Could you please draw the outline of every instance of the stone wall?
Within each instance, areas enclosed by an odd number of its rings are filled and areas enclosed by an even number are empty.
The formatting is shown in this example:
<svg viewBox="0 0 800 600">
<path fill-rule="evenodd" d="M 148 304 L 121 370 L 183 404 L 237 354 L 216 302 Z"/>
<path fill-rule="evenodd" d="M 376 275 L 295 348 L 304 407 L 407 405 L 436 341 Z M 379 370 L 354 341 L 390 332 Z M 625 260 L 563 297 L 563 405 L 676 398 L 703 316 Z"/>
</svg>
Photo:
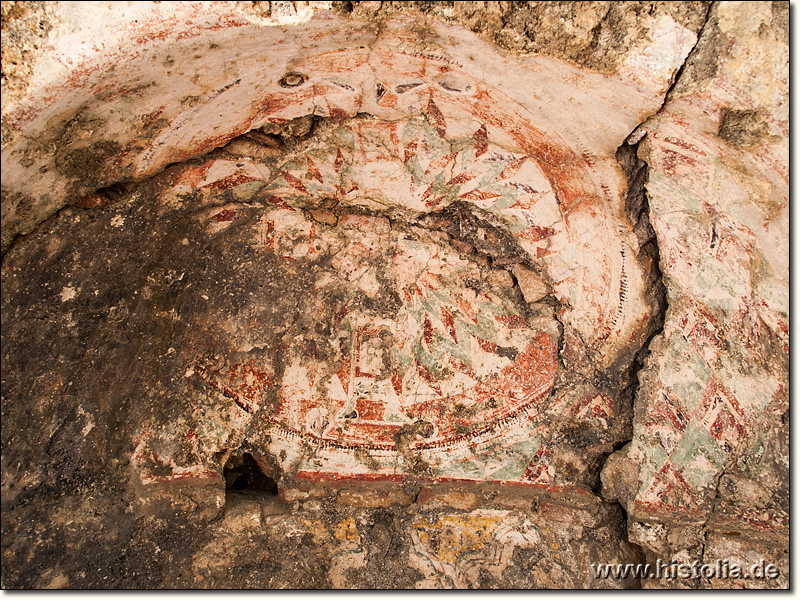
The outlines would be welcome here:
<svg viewBox="0 0 800 600">
<path fill-rule="evenodd" d="M 300 2 L 114 3 L 3 2 L 2 219 L 2 584 L 8 588 L 268 587 L 399 588 L 787 587 L 788 583 L 788 4 L 723 2 Z M 771 564 L 775 578 L 597 576 L 594 564 L 717 562 Z"/>
</svg>

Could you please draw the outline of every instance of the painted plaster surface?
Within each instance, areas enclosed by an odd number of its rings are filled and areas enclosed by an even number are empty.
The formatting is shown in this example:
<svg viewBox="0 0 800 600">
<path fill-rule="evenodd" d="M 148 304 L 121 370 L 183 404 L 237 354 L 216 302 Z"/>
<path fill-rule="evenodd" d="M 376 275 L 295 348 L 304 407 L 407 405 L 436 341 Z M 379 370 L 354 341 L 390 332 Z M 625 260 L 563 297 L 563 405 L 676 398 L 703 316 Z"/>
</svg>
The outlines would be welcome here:
<svg viewBox="0 0 800 600">
<path fill-rule="evenodd" d="M 274 513 L 274 508 L 245 500 L 237 503 L 214 528 L 216 536 L 194 555 L 193 570 L 201 580 L 210 583 L 226 579 L 225 570 L 232 548 L 240 565 L 252 567 L 253 577 L 263 576 L 263 569 L 258 569 L 259 546 L 271 538 L 279 540 L 294 554 L 299 569 L 312 578 L 327 576 L 337 589 L 350 587 L 367 573 L 375 587 L 385 587 L 387 566 L 400 572 L 399 582 L 407 589 L 460 589 L 480 587 L 515 587 L 531 581 L 542 587 L 558 586 L 568 581 L 570 586 L 627 587 L 631 583 L 595 580 L 585 562 L 587 551 L 598 560 L 624 560 L 626 550 L 615 537 L 613 530 L 602 528 L 591 531 L 575 524 L 546 522 L 537 517 L 513 510 L 482 509 L 465 512 L 443 512 L 423 509 L 414 514 L 385 512 L 376 517 L 363 509 L 326 515 L 310 512 L 301 516 L 288 513 Z M 290 576 L 282 567 L 272 571 L 264 586 L 271 587 Z M 305 539 L 313 540 L 304 556 L 297 556 L 297 545 L 290 541 Z M 396 544 L 381 547 L 391 539 Z"/>
<path fill-rule="evenodd" d="M 595 579 L 590 563 L 704 559 L 769 560 L 780 567 L 780 579 L 732 584 L 786 586 L 788 575 L 788 32 L 781 3 L 675 3 L 643 9 L 637 4 L 484 6 L 479 27 L 470 8 L 399 7 L 389 3 L 283 3 L 45 3 L 4 23 L 4 45 L 27 57 L 26 67 L 3 71 L 3 395 L 2 464 L 4 585 L 27 587 L 729 587 L 726 582 Z M 95 561 L 96 568 L 55 554 L 62 544 Z M 22 34 L 33 14 L 51 29 L 33 37 Z M 542 31 L 533 41 L 519 32 Z M 123 556 L 112 569 L 106 556 Z"/>
<path fill-rule="evenodd" d="M 672 75 L 690 49 L 696 35 L 665 15 L 651 23 L 652 33 L 632 49 L 618 75 L 611 79 L 564 66 L 563 74 L 548 57 L 503 58 L 469 32 L 433 21 L 428 26 L 430 37 L 421 47 L 411 21 L 359 26 L 328 11 L 316 10 L 297 16 L 293 27 L 281 27 L 281 16 L 266 20 L 223 2 L 122 7 L 98 14 L 80 4 L 76 14 L 65 10 L 65 24 L 53 37 L 53 47 L 32 79 L 26 96 L 3 109 L 8 134 L 4 142 L 5 189 L 19 193 L 23 180 L 26 197 L 4 204 L 5 243 L 62 205 L 64 196 L 80 195 L 116 181 L 155 174 L 166 165 L 202 153 L 273 119 L 313 114 L 321 116 L 353 116 L 360 111 L 395 119 L 422 109 L 413 102 L 428 103 L 425 88 L 398 98 L 397 87 L 424 83 L 439 88 L 437 76 L 452 89 L 443 91 L 466 102 L 477 93 L 474 77 L 486 80 L 487 87 L 507 89 L 512 99 L 549 116 L 535 121 L 547 140 L 551 138 L 549 105 L 556 98 L 566 98 L 566 118 L 555 117 L 570 138 L 588 136 L 588 152 L 610 155 L 646 112 L 656 110 Z M 280 85 L 283 75 L 296 71 L 310 78 L 290 87 Z M 614 189 L 608 174 L 594 177 Z M 103 32 L 97 41 L 86 30 L 90 27 Z M 572 151 L 579 156 L 585 149 L 572 143 Z M 508 85 L 507 74 L 514 72 L 514 85 Z M 650 67 L 644 72 L 637 68 L 640 62 Z"/>
<path fill-rule="evenodd" d="M 306 316 L 293 314 L 295 324 L 317 317 L 326 330 L 314 343 L 303 330 L 284 334 L 277 349 L 261 314 L 244 323 L 242 310 L 223 331 L 235 332 L 229 351 L 266 355 L 231 364 L 223 391 L 243 413 L 234 422 L 252 420 L 283 471 L 302 477 L 388 477 L 410 473 L 447 478 L 586 485 L 579 474 L 556 475 L 563 451 L 549 447 L 553 421 L 587 421 L 596 439 L 585 461 L 611 449 L 623 433 L 617 418 L 628 410 L 623 381 L 598 387 L 573 373 L 587 369 L 586 359 L 619 381 L 643 344 L 653 307 L 637 255 L 639 247 L 624 209 L 625 182 L 612 153 L 645 112 L 655 110 L 671 76 L 696 38 L 665 15 L 653 22 L 651 46 L 635 49 L 614 78 L 593 75 L 548 58 L 509 59 L 488 48 L 477 59 L 471 48 L 480 41 L 462 30 L 430 22 L 431 40 L 448 38 L 447 48 L 418 50 L 412 19 L 386 21 L 379 32 L 346 30 L 324 11 L 298 25 L 294 35 L 314 43 L 274 43 L 281 51 L 243 60 L 273 31 L 244 20 L 227 19 L 215 26 L 214 45 L 231 44 L 217 56 L 240 65 L 239 70 L 208 68 L 183 84 L 168 70 L 131 93 L 125 88 L 109 95 L 84 81 L 70 93 L 100 95 L 103 103 L 80 112 L 81 132 L 68 154 L 113 143 L 114 157 L 98 157 L 101 173 L 111 163 L 113 176 L 143 177 L 249 130 L 270 128 L 308 115 L 331 120 L 308 142 L 270 163 L 210 161 L 160 179 L 163 211 L 194 210 L 187 193 L 206 205 L 193 220 L 211 245 L 246 244 L 236 262 L 262 268 L 276 282 L 300 268 L 304 286 L 317 298 Z M 24 177 L 26 194 L 46 185 L 52 198 L 72 177 L 46 165 L 60 160 L 45 152 L 32 161 L 25 137 L 6 147 L 8 187 Z M 172 31 L 169 42 L 147 38 L 124 70 L 126 84 L 162 53 L 167 63 L 185 42 Z M 64 103 L 42 98 L 33 112 L 22 103 L 12 112 L 14 125 L 33 130 L 46 125 Z M 157 423 L 144 424 L 133 455 L 134 466 L 148 461 L 147 441 Z M 188 340 L 176 354 L 190 354 L 186 380 L 204 377 Z M 531 95 L 503 83 L 504 73 L 513 68 Z M 202 434 L 198 439 L 221 453 L 230 446 L 226 433 L 215 443 Z M 659 56 L 646 77 L 632 65 L 648 56 Z M 548 108 L 568 87 L 571 98 L 557 115 Z M 138 119 L 144 109 L 158 128 L 146 136 Z M 118 213 L 109 224 L 123 231 L 135 219 Z M 116 69 L 99 79 L 102 90 L 115 89 Z M 217 19 L 222 6 L 204 8 L 202 19 Z M 210 448 L 195 468 L 199 474 L 209 469 Z M 173 255 L 173 239 L 151 249 Z M 569 338 L 567 354 L 558 355 L 561 335 Z M 525 273 L 524 288 L 515 289 L 514 273 Z M 265 304 L 250 290 L 254 312 Z M 135 96 L 137 113 L 121 108 Z M 593 118 L 601 109 L 615 119 Z M 189 248 L 195 247 L 194 233 L 187 230 Z M 46 174 L 30 181 L 32 168 Z M 210 91 L 185 95 L 199 86 Z M 275 316 L 283 327 L 288 316 Z"/>
<path fill-rule="evenodd" d="M 626 453 L 639 469 L 635 493 L 626 498 L 628 509 L 637 519 L 706 523 L 710 529 L 734 527 L 773 540 L 788 540 L 788 276 L 788 71 L 780 11 L 761 5 L 746 15 L 738 3 L 724 3 L 714 7 L 715 23 L 704 32 L 693 60 L 688 61 L 686 83 L 677 87 L 658 117 L 647 123 L 640 153 L 649 165 L 648 192 L 654 229 L 658 237 L 669 306 L 664 333 L 651 347 L 653 352 L 641 377 L 640 408 L 634 423 L 634 440 Z M 709 78 L 699 65 L 713 46 L 726 48 L 714 57 L 715 73 Z M 753 44 L 764 50 L 754 54 Z"/>
</svg>

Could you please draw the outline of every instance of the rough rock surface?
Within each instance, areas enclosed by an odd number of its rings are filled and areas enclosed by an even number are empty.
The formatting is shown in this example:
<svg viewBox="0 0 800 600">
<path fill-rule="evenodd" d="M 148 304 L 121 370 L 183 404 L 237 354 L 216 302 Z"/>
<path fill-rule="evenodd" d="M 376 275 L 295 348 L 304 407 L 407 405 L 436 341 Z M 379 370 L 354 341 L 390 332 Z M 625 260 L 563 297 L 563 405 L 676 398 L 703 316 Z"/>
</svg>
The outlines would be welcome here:
<svg viewBox="0 0 800 600">
<path fill-rule="evenodd" d="M 788 7 L 780 3 L 683 2 L 3 3 L 2 551 L 3 587 L 383 587 L 785 587 L 788 582 Z M 775 564 L 777 576 L 759 579 L 602 577 L 591 566 L 657 561 Z"/>
</svg>

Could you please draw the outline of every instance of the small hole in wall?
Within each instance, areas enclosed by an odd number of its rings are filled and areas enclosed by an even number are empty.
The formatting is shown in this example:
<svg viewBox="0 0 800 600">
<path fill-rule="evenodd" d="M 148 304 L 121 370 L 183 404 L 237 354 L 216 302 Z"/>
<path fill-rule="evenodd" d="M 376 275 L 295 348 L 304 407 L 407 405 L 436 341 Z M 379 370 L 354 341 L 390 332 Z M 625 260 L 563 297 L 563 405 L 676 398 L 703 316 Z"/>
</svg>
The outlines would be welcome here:
<svg viewBox="0 0 800 600">
<path fill-rule="evenodd" d="M 279 81 L 279 86 L 286 88 L 296 87 L 302 85 L 308 78 L 307 76 L 301 73 L 295 72 L 289 72 L 282 77 Z"/>
<path fill-rule="evenodd" d="M 417 427 L 417 433 L 421 438 L 426 439 L 430 438 L 434 434 L 435 430 L 435 426 L 430 422 L 422 420 L 419 420 L 414 423 Z"/>
<path fill-rule="evenodd" d="M 230 458 L 224 470 L 227 493 L 256 493 L 260 495 L 276 496 L 278 492 L 277 481 L 263 472 L 252 455 L 247 452 L 242 455 Z"/>
</svg>

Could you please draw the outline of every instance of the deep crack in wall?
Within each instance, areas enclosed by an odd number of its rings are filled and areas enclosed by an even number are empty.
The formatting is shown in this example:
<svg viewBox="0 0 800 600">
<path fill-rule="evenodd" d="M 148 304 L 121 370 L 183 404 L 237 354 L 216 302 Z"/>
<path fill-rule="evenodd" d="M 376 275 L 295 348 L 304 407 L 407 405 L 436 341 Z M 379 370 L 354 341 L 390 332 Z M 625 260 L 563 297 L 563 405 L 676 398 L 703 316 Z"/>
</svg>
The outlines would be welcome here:
<svg viewBox="0 0 800 600">
<path fill-rule="evenodd" d="M 788 186 L 781 182 L 781 107 L 762 94 L 760 109 L 741 108 L 753 92 L 725 71 L 743 43 L 780 45 L 780 17 L 780 7 L 737 20 L 732 3 L 442 4 L 347 3 L 327 11 L 324 3 L 117 5 L 103 18 L 86 5 L 43 4 L 55 32 L 41 62 L 9 73 L 38 74 L 3 88 L 14 102 L 3 113 L 3 584 L 12 587 L 570 587 L 720 585 L 709 578 L 685 581 L 597 578 L 590 565 L 674 558 L 766 557 L 787 577 L 781 517 L 789 492 L 768 493 L 755 477 L 781 478 L 787 422 L 769 426 L 769 413 L 784 406 L 788 364 L 779 254 L 759 250 L 783 230 Z M 727 172 L 766 215 L 764 241 L 751 231 L 754 214 L 706 195 L 697 222 L 710 227 L 710 256 L 696 240 L 681 249 L 693 226 L 674 225 L 670 215 L 690 213 L 711 146 Z M 78 22 L 100 18 L 113 40 L 81 47 L 81 60 L 60 59 L 84 33 Z M 741 276 L 747 248 L 756 256 L 754 298 L 719 295 Z M 26 45 L 20 16 L 4 22 L 4 49 Z M 750 378 L 774 390 L 770 401 L 741 388 Z M 757 333 L 720 347 L 720 336 L 737 336 L 758 318 Z M 709 142 L 707 124 L 690 126 L 693 114 L 720 119 Z M 703 268 L 686 279 L 683 255 Z M 723 40 L 729 49 L 710 59 L 707 49 Z M 695 379 L 669 375 L 683 364 Z M 452 22 L 466 24 L 509 54 Z"/>
</svg>

